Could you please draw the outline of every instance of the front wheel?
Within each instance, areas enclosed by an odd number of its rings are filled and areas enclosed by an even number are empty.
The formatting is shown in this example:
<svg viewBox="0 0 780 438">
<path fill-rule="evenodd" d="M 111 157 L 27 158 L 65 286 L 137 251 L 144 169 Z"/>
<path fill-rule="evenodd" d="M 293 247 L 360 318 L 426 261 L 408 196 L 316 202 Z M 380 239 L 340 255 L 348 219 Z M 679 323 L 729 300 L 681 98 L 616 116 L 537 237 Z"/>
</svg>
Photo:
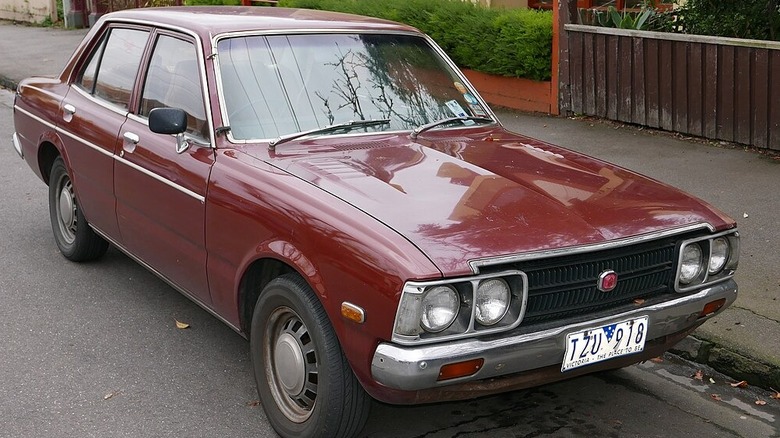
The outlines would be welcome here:
<svg viewBox="0 0 780 438">
<path fill-rule="evenodd" d="M 108 243 L 91 229 L 82 212 L 75 195 L 72 181 L 60 156 L 54 162 L 51 169 L 49 181 L 49 209 L 51 222 L 56 244 L 63 255 L 69 260 L 79 262 L 97 259 L 104 255 L 108 248 Z"/>
<path fill-rule="evenodd" d="M 254 310 L 250 336 L 250 345 L 254 374 L 263 407 L 272 426 L 282 437 L 353 437 L 363 428 L 369 413 L 370 399 L 357 380 L 344 356 L 324 308 L 308 285 L 298 275 L 285 275 L 270 282 L 262 292 Z"/>
</svg>

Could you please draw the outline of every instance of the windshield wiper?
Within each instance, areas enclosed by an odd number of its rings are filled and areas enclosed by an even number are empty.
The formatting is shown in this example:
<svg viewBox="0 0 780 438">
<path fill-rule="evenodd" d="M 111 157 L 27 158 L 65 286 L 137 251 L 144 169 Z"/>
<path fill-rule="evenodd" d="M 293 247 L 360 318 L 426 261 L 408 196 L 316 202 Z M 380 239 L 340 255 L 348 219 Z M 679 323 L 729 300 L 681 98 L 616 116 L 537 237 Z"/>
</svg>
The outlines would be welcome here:
<svg viewBox="0 0 780 438">
<path fill-rule="evenodd" d="M 443 119 L 427 124 L 420 126 L 413 130 L 409 137 L 413 140 L 416 140 L 418 136 L 422 133 L 431 129 L 442 125 L 449 124 L 456 122 L 463 122 L 470 121 L 488 123 L 492 123 L 495 121 L 493 119 L 482 117 L 477 117 L 467 116 L 465 117 L 455 117 Z"/>
<path fill-rule="evenodd" d="M 269 144 L 269 149 L 273 149 L 280 144 L 303 137 L 310 135 L 326 133 L 341 130 L 349 130 L 353 128 L 376 126 L 390 123 L 390 119 L 378 119 L 376 120 L 355 120 L 331 125 L 324 127 L 280 136 L 273 140 Z"/>
</svg>

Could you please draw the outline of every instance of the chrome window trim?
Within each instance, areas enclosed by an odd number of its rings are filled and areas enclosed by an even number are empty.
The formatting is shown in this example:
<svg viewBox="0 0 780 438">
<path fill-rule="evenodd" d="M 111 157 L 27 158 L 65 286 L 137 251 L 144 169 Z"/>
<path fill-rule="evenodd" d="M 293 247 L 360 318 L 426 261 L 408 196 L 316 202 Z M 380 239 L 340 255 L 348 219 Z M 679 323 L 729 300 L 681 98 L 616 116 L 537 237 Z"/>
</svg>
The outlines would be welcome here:
<svg viewBox="0 0 780 438">
<path fill-rule="evenodd" d="M 222 33 L 212 37 L 212 54 L 218 100 L 223 123 L 229 124 L 222 86 L 221 69 L 219 63 L 219 53 L 216 47 L 221 40 L 239 37 L 270 36 L 308 35 L 325 34 L 386 34 L 412 36 L 424 39 L 428 44 L 445 62 L 456 74 L 458 78 L 472 93 L 486 110 L 488 114 L 499 127 L 504 127 L 490 107 L 467 79 L 463 73 L 433 39 L 427 35 L 411 31 L 388 30 L 324 29 L 313 29 L 271 30 L 258 30 Z M 235 139 L 229 130 L 225 136 L 231 144 L 268 143 L 276 137 L 255 139 Z M 374 133 L 350 133 L 334 135 L 328 135 L 328 138 L 337 138 L 378 134 L 392 134 L 411 133 L 412 130 L 397 130 L 393 131 L 382 131 Z M 464 127 L 444 127 L 440 130 L 464 129 Z M 476 125 L 468 128 L 474 128 L 486 125 Z"/>
<path fill-rule="evenodd" d="M 77 92 L 87 99 L 105 109 L 113 112 L 120 116 L 127 117 L 129 111 L 103 99 L 90 94 L 85 90 L 80 87 L 75 83 L 71 83 L 69 88 Z M 68 102 L 67 96 L 63 99 L 63 103 Z"/>
<path fill-rule="evenodd" d="M 140 25 L 149 29 L 150 35 L 155 37 L 148 39 L 147 45 L 154 43 L 158 35 L 153 32 L 156 28 L 169 30 L 190 36 L 194 39 L 195 43 L 199 66 L 199 74 L 201 81 L 201 92 L 203 96 L 210 138 L 209 147 L 215 149 L 215 135 L 211 101 L 206 72 L 206 61 L 210 56 L 206 57 L 203 51 L 204 44 L 198 33 L 188 29 L 153 21 L 130 19 L 105 20 L 104 26 L 108 27 L 114 24 L 124 24 Z M 72 88 L 78 89 L 92 98 L 93 101 L 98 99 L 75 86 L 71 76 L 68 81 Z M 126 110 L 123 114 L 130 114 Z M 73 75 L 77 74 L 74 69 Z M 144 66 L 148 68 L 148 64 Z M 78 56 L 85 56 L 81 54 Z"/>
<path fill-rule="evenodd" d="M 394 320 L 391 342 L 405 346 L 430 344 L 498 333 L 515 329 L 523 321 L 527 307 L 528 297 L 528 279 L 526 274 L 519 270 L 506 270 L 501 272 L 454 278 L 446 278 L 427 281 L 408 281 L 404 284 Z M 402 308 L 401 303 L 405 294 L 422 294 L 424 290 L 432 286 L 456 284 L 459 283 L 470 283 L 474 294 L 470 307 L 469 324 L 464 333 L 446 334 L 431 333 L 432 337 L 423 339 L 418 336 L 411 336 L 396 334 L 395 330 Z M 474 299 L 480 281 L 485 279 L 500 278 L 519 276 L 522 280 L 522 290 L 512 291 L 511 296 L 520 295 L 520 309 L 516 319 L 512 324 L 500 326 L 485 326 L 481 329 L 475 329 L 476 321 L 476 307 Z M 412 292 L 415 288 L 419 291 Z"/>
<path fill-rule="evenodd" d="M 469 265 L 475 274 L 479 273 L 479 268 L 502 264 L 511 263 L 562 256 L 622 247 L 699 230 L 707 230 L 714 233 L 715 229 L 710 223 L 701 222 L 693 224 L 677 227 L 666 230 L 655 232 L 599 243 L 567 247 L 536 251 L 520 254 L 470 260 Z M 733 232 L 736 230 L 732 229 L 724 232 L 725 233 Z"/>
</svg>

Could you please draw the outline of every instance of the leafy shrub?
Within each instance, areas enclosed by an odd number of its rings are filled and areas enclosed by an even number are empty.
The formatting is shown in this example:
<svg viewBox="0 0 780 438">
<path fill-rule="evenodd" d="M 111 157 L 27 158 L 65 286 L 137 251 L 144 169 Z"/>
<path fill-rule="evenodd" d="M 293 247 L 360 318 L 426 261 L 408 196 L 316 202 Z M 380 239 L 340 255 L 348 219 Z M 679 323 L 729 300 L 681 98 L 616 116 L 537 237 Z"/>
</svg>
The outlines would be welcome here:
<svg viewBox="0 0 780 438">
<path fill-rule="evenodd" d="M 490 9 L 460 0 L 280 0 L 279 6 L 327 10 L 376 17 L 404 23 L 417 28 L 431 36 L 453 59 L 459 66 L 491 74 L 527 78 L 535 80 L 549 80 L 551 76 L 552 34 L 552 12 L 522 9 L 518 10 Z"/>
<path fill-rule="evenodd" d="M 676 24 L 677 30 L 686 33 L 751 39 L 774 40 L 780 40 L 780 2 L 776 0 L 689 0 L 676 10 L 677 20 Z"/>
</svg>

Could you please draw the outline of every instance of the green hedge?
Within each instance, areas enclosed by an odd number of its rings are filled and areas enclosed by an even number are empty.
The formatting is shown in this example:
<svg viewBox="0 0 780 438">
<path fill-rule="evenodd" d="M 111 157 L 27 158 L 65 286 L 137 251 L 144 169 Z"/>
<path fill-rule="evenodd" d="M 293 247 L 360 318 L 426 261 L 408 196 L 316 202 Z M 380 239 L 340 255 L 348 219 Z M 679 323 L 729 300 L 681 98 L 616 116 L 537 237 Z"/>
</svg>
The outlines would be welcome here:
<svg viewBox="0 0 780 438">
<path fill-rule="evenodd" d="M 685 33 L 740 38 L 768 40 L 780 40 L 780 2 L 776 0 L 690 0 L 673 12 L 677 17 L 675 24 L 677 30 Z"/>
<path fill-rule="evenodd" d="M 525 9 L 512 10 L 490 9 L 475 5 L 468 1 L 453 0 L 280 0 L 279 6 L 335 11 L 376 17 L 404 23 L 417 28 L 431 36 L 453 59 L 459 66 L 491 74 L 540 80 L 549 80 L 551 76 L 552 32 L 552 13 Z"/>
</svg>

